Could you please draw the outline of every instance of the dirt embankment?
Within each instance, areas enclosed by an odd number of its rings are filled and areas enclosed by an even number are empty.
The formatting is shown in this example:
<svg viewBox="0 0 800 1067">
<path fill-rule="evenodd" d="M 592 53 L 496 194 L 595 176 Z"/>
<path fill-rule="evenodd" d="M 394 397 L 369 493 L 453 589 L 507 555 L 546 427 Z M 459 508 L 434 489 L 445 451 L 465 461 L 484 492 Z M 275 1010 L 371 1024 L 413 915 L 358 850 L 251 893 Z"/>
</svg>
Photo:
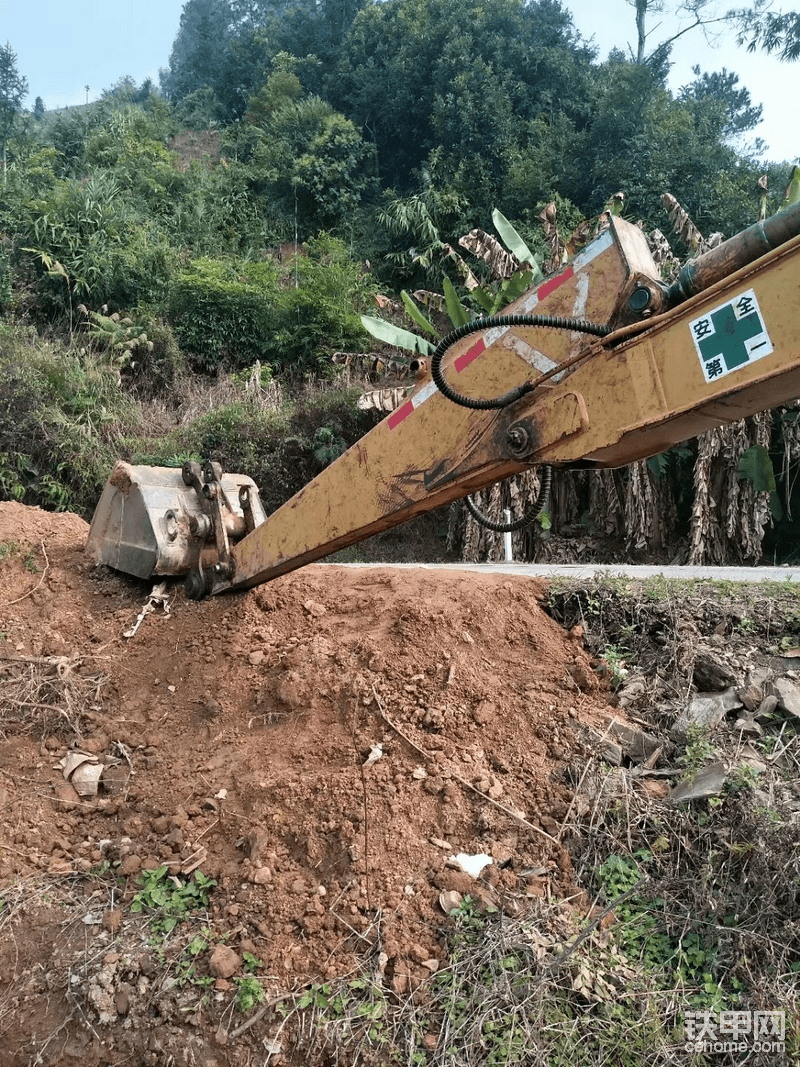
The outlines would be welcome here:
<svg viewBox="0 0 800 1067">
<path fill-rule="evenodd" d="M 158 605 L 131 638 L 123 638 L 146 602 L 151 586 L 88 567 L 82 555 L 87 526 L 77 518 L 2 503 L 0 525 L 5 601 L 0 607 L 0 683 L 4 691 L 0 768 L 0 887 L 7 886 L 6 937 L 0 948 L 0 1041 L 9 1065 L 32 1063 L 48 1039 L 41 1063 L 238 1063 L 247 1051 L 214 1044 L 222 1015 L 230 1009 L 245 952 L 260 960 L 258 974 L 288 988 L 353 972 L 371 959 L 395 996 L 420 986 L 443 959 L 441 893 L 456 892 L 514 910 L 530 895 L 567 897 L 576 892 L 569 857 L 558 836 L 589 741 L 581 724 L 603 726 L 606 703 L 579 637 L 563 631 L 540 608 L 541 585 L 534 579 L 314 566 L 243 595 L 189 603 L 178 586 L 170 589 L 168 614 Z M 182 884 L 195 868 L 216 881 L 202 925 L 207 948 L 194 959 L 203 987 L 163 985 L 164 952 L 129 904 L 141 888 L 140 873 L 163 865 Z M 97 796 L 80 797 L 57 765 L 73 748 L 97 757 L 103 768 Z M 494 859 L 478 881 L 447 863 L 461 851 Z M 211 965 L 212 951 L 221 944 L 235 953 L 239 970 Z M 29 888 L 25 901 L 13 894 L 23 879 Z"/>
</svg>

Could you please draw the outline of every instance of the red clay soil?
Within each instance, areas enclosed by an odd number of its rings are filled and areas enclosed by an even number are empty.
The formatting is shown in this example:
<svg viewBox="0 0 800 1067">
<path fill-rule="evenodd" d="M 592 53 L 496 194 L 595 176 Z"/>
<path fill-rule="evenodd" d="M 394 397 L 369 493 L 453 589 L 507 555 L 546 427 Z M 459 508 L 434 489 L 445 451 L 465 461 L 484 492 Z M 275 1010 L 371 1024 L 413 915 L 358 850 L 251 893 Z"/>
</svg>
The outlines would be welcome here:
<svg viewBox="0 0 800 1067">
<path fill-rule="evenodd" d="M 271 991 L 352 973 L 373 959 L 390 993 L 404 996 L 445 960 L 440 893 L 451 889 L 517 912 L 531 895 L 565 898 L 576 893 L 568 853 L 557 839 L 571 801 L 570 770 L 581 767 L 587 753 L 581 725 L 605 722 L 606 701 L 577 634 L 565 633 L 539 606 L 544 587 L 536 579 L 407 569 L 312 566 L 255 590 L 198 603 L 186 601 L 179 583 L 170 587 L 170 610 L 149 613 L 132 639 L 123 637 L 147 601 L 151 586 L 89 565 L 81 554 L 88 527 L 80 518 L 0 503 L 0 710 L 0 1055 L 0 1067 L 34 1064 L 245 1064 L 266 1023 L 254 1025 L 237 1044 L 220 1040 L 220 1024 L 235 1029 L 231 1006 L 245 951 L 263 961 L 258 973 Z M 164 960 L 142 918 L 129 911 L 141 871 L 164 865 L 179 879 L 198 866 L 217 881 L 204 922 L 212 943 L 197 959 L 197 974 L 216 977 L 205 1006 L 190 1009 L 196 988 L 170 988 L 158 971 Z M 80 798 L 55 764 L 73 747 L 106 761 L 97 797 Z M 478 881 L 446 865 L 459 852 L 490 854 L 495 861 Z M 228 966 L 210 962 L 214 944 L 233 949 Z M 378 744 L 381 758 L 362 766 Z"/>
</svg>

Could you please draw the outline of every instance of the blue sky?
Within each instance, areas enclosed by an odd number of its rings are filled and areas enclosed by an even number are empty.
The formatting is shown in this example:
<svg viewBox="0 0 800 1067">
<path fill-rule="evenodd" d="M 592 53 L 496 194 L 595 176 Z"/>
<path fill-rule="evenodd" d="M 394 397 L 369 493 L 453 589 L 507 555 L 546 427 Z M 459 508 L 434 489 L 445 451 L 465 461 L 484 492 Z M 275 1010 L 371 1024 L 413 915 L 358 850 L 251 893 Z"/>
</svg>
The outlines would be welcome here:
<svg viewBox="0 0 800 1067">
<path fill-rule="evenodd" d="M 0 40 L 9 42 L 17 54 L 19 71 L 27 77 L 31 94 L 29 104 L 40 94 L 48 109 L 84 102 L 88 83 L 90 100 L 127 73 L 139 83 L 149 76 L 157 83 L 159 67 L 166 66 L 179 23 L 184 0 L 39 0 L 0 0 Z M 697 30 L 687 35 L 674 47 L 670 85 L 675 91 L 692 79 L 691 66 L 696 63 L 709 72 L 725 67 L 739 74 L 741 84 L 749 89 L 753 102 L 764 104 L 764 123 L 755 133 L 769 143 L 768 157 L 776 160 L 795 159 L 800 153 L 800 142 L 794 118 L 796 106 L 791 103 L 800 84 L 800 63 L 784 64 L 762 54 L 749 55 L 745 49 L 737 47 L 730 33 L 719 35 L 716 48 Z M 612 47 L 626 48 L 635 43 L 634 11 L 628 0 L 564 0 L 581 34 L 594 38 L 602 59 Z M 678 22 L 666 15 L 653 16 L 654 43 L 675 32 Z M 720 0 L 720 12 L 730 8 L 730 0 Z M 789 0 L 785 7 L 797 6 Z"/>
</svg>

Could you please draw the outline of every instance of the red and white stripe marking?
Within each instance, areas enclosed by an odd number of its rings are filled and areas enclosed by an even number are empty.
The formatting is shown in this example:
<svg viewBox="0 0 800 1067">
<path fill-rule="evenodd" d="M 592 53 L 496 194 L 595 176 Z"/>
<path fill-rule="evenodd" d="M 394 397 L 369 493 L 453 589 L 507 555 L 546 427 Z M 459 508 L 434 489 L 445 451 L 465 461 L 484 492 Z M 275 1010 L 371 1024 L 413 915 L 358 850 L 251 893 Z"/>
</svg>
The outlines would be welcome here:
<svg viewBox="0 0 800 1067">
<path fill-rule="evenodd" d="M 581 253 L 575 257 L 561 274 L 545 282 L 527 296 L 516 313 L 529 313 L 563 284 L 572 278 L 585 266 L 613 244 L 612 231 L 608 230 Z M 453 366 L 458 374 L 509 331 L 512 327 L 495 327 L 484 332 L 473 346 L 454 360 Z M 438 390 L 435 383 L 431 380 L 387 418 L 388 429 L 393 430 Z M 582 317 L 585 313 L 588 294 L 588 275 L 583 275 L 578 278 L 575 306 L 572 317 Z M 534 349 L 530 350 L 542 359 L 526 360 L 542 371 L 541 361 L 548 370 L 556 364 Z"/>
</svg>

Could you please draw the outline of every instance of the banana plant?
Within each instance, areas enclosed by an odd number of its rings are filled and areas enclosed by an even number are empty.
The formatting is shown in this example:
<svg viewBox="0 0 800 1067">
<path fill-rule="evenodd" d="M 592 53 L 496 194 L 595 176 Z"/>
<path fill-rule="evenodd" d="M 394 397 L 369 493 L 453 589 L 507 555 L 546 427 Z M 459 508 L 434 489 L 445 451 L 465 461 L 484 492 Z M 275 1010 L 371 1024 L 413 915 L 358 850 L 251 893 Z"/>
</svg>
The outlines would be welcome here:
<svg viewBox="0 0 800 1067">
<path fill-rule="evenodd" d="M 480 285 L 470 269 L 460 270 L 472 304 L 476 307 L 478 314 L 493 315 L 521 296 L 533 285 L 545 279 L 539 262 L 510 221 L 496 208 L 491 217 L 503 242 L 477 228 L 459 240 L 459 245 L 486 263 L 494 281 L 501 281 L 496 290 Z M 423 355 L 432 354 L 436 347 L 423 337 L 380 319 L 362 315 L 361 320 L 366 330 L 378 339 Z M 442 294 L 419 290 L 413 295 L 423 304 L 446 312 L 454 328 L 465 325 L 476 317 L 474 311 L 462 303 L 451 280 L 444 275 Z M 406 290 L 400 293 L 403 305 L 410 318 L 423 331 L 438 340 L 439 332 Z"/>
<path fill-rule="evenodd" d="M 785 189 L 782 207 L 789 207 L 800 201 L 800 166 L 794 165 L 791 175 L 790 180 Z"/>
</svg>

